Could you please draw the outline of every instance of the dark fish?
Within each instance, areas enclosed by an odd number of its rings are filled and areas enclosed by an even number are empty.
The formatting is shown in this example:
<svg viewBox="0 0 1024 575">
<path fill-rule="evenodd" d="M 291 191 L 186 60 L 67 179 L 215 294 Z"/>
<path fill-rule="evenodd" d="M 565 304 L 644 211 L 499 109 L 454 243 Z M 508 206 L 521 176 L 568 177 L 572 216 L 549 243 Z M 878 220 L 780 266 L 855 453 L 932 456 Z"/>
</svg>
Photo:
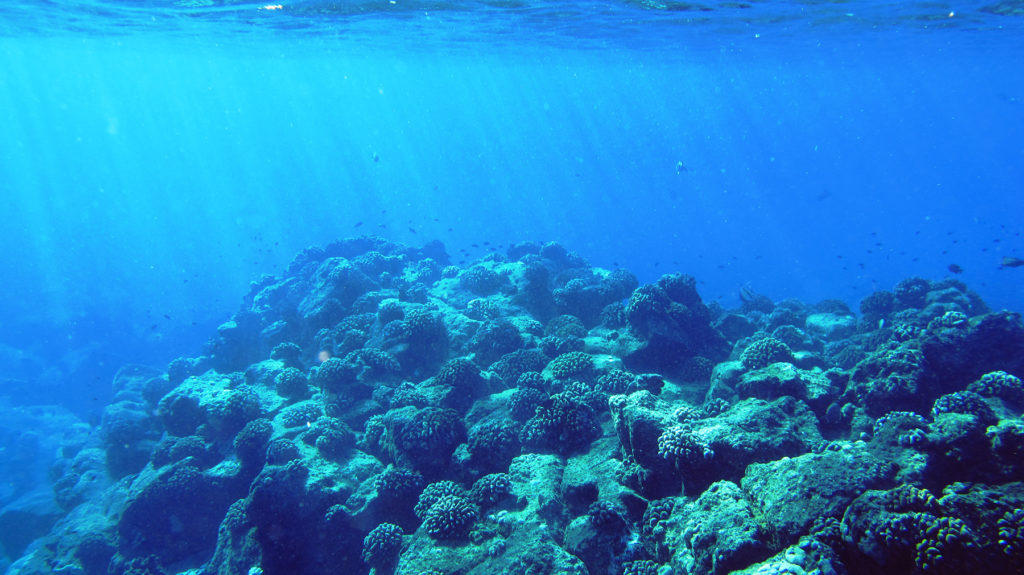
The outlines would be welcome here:
<svg viewBox="0 0 1024 575">
<path fill-rule="evenodd" d="M 746 286 L 742 286 L 739 290 L 739 297 L 742 302 L 750 302 L 755 300 L 759 295 L 750 288 Z"/>
<path fill-rule="evenodd" d="M 353 227 L 356 228 L 357 228 L 363 225 L 363 222 L 361 221 L 359 221 L 355 223 Z"/>
<path fill-rule="evenodd" d="M 410 227 L 408 227 L 408 230 L 413 234 L 417 234 L 416 230 L 414 228 Z"/>
<path fill-rule="evenodd" d="M 1007 256 L 1002 258 L 1000 268 L 1013 268 L 1020 267 L 1024 266 L 1024 259 L 1019 258 L 1015 257 Z"/>
<path fill-rule="evenodd" d="M 953 273 L 955 274 L 959 274 L 963 273 L 963 269 L 960 265 L 953 263 L 948 265 L 948 270 Z"/>
</svg>

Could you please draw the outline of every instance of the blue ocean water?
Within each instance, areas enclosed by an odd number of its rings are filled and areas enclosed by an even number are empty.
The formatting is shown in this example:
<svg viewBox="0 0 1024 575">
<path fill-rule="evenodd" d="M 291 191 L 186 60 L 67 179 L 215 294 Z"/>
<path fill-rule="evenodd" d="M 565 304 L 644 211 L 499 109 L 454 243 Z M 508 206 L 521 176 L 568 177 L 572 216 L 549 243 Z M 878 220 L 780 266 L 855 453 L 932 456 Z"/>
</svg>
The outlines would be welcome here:
<svg viewBox="0 0 1024 575">
<path fill-rule="evenodd" d="M 95 417 L 110 398 L 110 377 L 125 362 L 165 367 L 174 357 L 193 354 L 238 307 L 252 280 L 281 271 L 301 248 L 366 233 L 413 245 L 440 239 L 455 262 L 471 260 L 522 240 L 557 241 L 603 268 L 627 267 L 645 284 L 676 270 L 696 276 L 703 299 L 735 307 L 740 289 L 811 302 L 835 297 L 851 304 L 910 275 L 936 279 L 956 275 L 996 309 L 1024 310 L 1024 268 L 1001 267 L 1004 257 L 1024 257 L 1024 65 L 1024 5 L 1017 1 L 889 2 L 441 1 L 149 1 L 10 2 L 0 6 L 0 254 L 0 380 L 7 405 L 57 403 L 83 418 Z"/>
<path fill-rule="evenodd" d="M 298 249 L 345 236 L 373 232 L 411 245 L 438 238 L 460 260 L 522 240 L 558 240 L 601 267 L 626 267 L 648 282 L 671 270 L 697 276 L 704 299 L 733 303 L 744 285 L 775 299 L 843 299 L 852 303 L 909 275 L 940 279 L 956 263 L 964 280 L 994 307 L 1021 309 L 1020 270 L 998 270 L 1002 256 L 1023 256 L 1020 191 L 1024 176 L 1024 17 L 988 3 L 890 5 L 883 3 L 714 4 L 592 3 L 294 2 L 283 6 L 199 1 L 24 3 L 0 7 L 4 31 L 0 44 L 0 187 L 6 224 L 0 232 L 0 259 L 10 275 L 0 286 L 1 342 L 16 361 L 11 378 L 39 378 L 83 410 L 94 396 L 101 403 L 112 370 L 125 361 L 162 363 L 195 349 L 236 308 L 249 283 L 263 273 L 279 273 Z"/>
</svg>

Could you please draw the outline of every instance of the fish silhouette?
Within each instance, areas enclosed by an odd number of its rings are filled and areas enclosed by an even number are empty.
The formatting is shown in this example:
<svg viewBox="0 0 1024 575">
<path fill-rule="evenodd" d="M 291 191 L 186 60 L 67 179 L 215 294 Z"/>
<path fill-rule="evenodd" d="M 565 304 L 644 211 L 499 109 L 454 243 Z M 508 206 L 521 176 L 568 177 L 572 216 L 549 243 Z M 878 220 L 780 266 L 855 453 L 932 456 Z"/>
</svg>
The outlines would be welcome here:
<svg viewBox="0 0 1024 575">
<path fill-rule="evenodd" d="M 1024 259 L 1019 258 L 1010 256 L 1002 257 L 1000 269 L 1007 268 L 1013 268 L 1020 267 L 1024 266 Z"/>
</svg>

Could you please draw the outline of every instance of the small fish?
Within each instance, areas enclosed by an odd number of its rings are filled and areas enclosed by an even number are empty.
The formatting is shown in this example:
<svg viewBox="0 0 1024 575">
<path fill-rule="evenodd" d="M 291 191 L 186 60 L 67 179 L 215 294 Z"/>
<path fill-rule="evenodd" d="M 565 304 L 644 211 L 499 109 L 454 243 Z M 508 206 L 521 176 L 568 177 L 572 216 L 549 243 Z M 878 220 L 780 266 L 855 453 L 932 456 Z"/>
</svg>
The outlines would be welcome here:
<svg viewBox="0 0 1024 575">
<path fill-rule="evenodd" d="M 1019 258 L 1010 256 L 1002 257 L 1000 269 L 1007 268 L 1013 268 L 1020 267 L 1024 266 L 1024 259 Z"/>
<path fill-rule="evenodd" d="M 359 221 L 355 223 L 353 227 L 356 228 L 357 228 L 363 225 L 363 222 L 361 221 Z"/>
<path fill-rule="evenodd" d="M 953 263 L 948 265 L 948 270 L 954 274 L 959 274 L 963 273 L 963 269 L 960 265 Z"/>
<path fill-rule="evenodd" d="M 676 170 L 677 174 L 679 174 L 688 173 L 688 169 L 682 161 L 678 161 L 676 165 Z"/>
<path fill-rule="evenodd" d="M 738 296 L 742 302 L 749 302 L 754 300 L 757 295 L 750 287 L 746 286 L 742 286 L 739 290 Z"/>
<path fill-rule="evenodd" d="M 378 154 L 377 153 L 373 153 L 372 155 L 372 159 L 374 163 L 379 163 L 379 161 L 380 159 Z"/>
<path fill-rule="evenodd" d="M 408 227 L 408 231 L 412 233 L 413 234 L 417 234 L 416 230 L 414 228 L 410 227 Z"/>
</svg>

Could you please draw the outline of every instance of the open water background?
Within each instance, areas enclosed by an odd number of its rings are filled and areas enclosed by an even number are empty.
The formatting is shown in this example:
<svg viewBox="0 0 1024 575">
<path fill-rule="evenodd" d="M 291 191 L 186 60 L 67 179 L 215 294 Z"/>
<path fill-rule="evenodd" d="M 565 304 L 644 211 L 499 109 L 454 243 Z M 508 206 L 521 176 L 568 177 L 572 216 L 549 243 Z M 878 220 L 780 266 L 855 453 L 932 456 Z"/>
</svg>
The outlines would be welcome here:
<svg viewBox="0 0 1024 575">
<path fill-rule="evenodd" d="M 235 311 L 251 280 L 280 272 L 302 247 L 369 232 L 414 245 L 439 238 L 457 263 L 522 240 L 558 241 L 602 267 L 627 267 L 646 283 L 674 270 L 697 276 L 703 298 L 734 306 L 743 286 L 777 299 L 845 299 L 854 309 L 861 298 L 911 275 L 940 280 L 955 263 L 963 280 L 995 308 L 1024 309 L 1023 269 L 998 269 L 1003 256 L 1024 257 L 1024 4 L 988 2 L 703 2 L 342 2 L 228 3 L 199 0 L 184 2 L 28 2 L 0 4 L 0 350 L 2 394 L 12 403 L 61 403 L 82 415 L 98 413 L 109 396 L 111 375 L 125 362 L 163 366 L 173 357 L 197 354 L 209 334 Z"/>
</svg>

